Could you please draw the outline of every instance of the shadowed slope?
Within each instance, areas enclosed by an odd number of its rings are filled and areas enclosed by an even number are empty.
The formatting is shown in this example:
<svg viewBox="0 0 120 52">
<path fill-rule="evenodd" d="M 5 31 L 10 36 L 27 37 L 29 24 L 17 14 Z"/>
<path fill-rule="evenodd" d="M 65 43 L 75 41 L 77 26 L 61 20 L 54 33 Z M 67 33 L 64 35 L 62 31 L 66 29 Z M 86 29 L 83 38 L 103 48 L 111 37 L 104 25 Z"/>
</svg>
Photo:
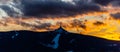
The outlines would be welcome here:
<svg viewBox="0 0 120 52">
<path fill-rule="evenodd" d="M 9 52 L 7 51 L 12 52 L 47 52 L 45 51 L 50 52 L 57 52 L 66 51 L 81 52 L 79 51 L 86 52 L 107 52 L 111 51 L 112 52 L 116 52 L 120 51 L 120 42 L 107 40 L 105 39 L 95 37 L 91 36 L 89 36 L 78 34 L 70 33 L 61 28 L 58 29 L 54 31 L 46 32 L 40 32 L 24 31 L 17 31 L 5 32 L 1 32 L 0 35 L 0 52 Z"/>
</svg>

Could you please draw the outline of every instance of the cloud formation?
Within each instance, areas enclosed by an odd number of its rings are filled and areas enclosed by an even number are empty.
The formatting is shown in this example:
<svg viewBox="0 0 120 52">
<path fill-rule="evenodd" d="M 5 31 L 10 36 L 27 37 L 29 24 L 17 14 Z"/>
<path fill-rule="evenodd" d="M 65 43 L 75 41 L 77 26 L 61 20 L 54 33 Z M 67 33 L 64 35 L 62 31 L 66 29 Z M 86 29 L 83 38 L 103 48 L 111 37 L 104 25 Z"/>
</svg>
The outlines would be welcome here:
<svg viewBox="0 0 120 52">
<path fill-rule="evenodd" d="M 102 5 L 107 5 L 111 2 L 116 0 L 94 0 L 95 3 Z"/>
<path fill-rule="evenodd" d="M 62 0 L 30 0 L 32 1 L 26 0 L 22 0 L 22 2 L 24 6 L 24 12 L 26 13 L 23 13 L 27 16 L 72 16 L 78 14 L 85 13 L 91 11 L 100 11 L 100 7 L 95 3 L 94 4 L 93 0 L 89 1 L 91 0 L 68 0 L 70 1 Z"/>
<path fill-rule="evenodd" d="M 22 10 L 22 5 L 20 1 L 16 0 L 0 0 L 0 17 L 4 17 L 15 16 L 22 16 L 23 14 L 21 8 Z M 16 2 L 17 1 L 19 2 Z"/>
<path fill-rule="evenodd" d="M 115 13 L 117 14 L 111 14 L 111 16 L 112 16 L 116 19 L 120 19 L 120 13 Z"/>
<path fill-rule="evenodd" d="M 73 16 L 78 14 L 82 14 L 84 13 L 98 11 L 102 11 L 101 8 L 101 6 L 108 6 L 106 5 L 111 4 L 113 6 L 120 6 L 120 0 L 0 0 L 0 7 L 1 11 L 2 11 L 4 12 L 0 12 L 1 13 L 5 12 L 3 13 L 6 14 L 6 15 L 2 15 L 4 14 L 0 15 L 1 16 L 5 16 L 5 18 L 8 14 L 8 16 L 13 16 L 11 17 L 16 16 L 32 16 L 45 17 L 49 17 L 47 16 L 51 17 L 55 17 L 68 16 Z"/>
</svg>

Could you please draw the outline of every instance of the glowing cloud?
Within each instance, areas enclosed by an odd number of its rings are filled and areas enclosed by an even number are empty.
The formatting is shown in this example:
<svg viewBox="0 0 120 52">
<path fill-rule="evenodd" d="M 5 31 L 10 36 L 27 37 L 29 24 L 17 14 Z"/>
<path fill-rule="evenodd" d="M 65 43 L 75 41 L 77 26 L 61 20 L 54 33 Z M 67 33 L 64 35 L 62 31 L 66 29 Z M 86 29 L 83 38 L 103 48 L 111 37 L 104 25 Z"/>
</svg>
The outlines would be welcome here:
<svg viewBox="0 0 120 52">
<path fill-rule="evenodd" d="M 120 9 L 119 5 L 113 3 L 113 0 L 105 1 L 107 0 L 101 0 L 106 2 L 105 3 L 101 3 L 101 1 L 95 0 L 85 0 L 87 1 L 81 0 L 80 1 L 74 0 L 57 0 L 53 1 L 45 0 L 30 0 L 32 1 L 26 0 L 21 0 L 22 5 L 24 5 L 22 14 L 24 14 L 25 15 L 20 16 L 18 15 L 16 16 L 17 13 L 20 14 L 19 12 L 21 12 L 21 9 L 19 10 L 18 11 L 19 7 L 14 7 L 14 5 L 9 5 L 7 5 L 7 9 L 8 9 L 9 8 L 14 10 L 8 10 L 13 12 L 10 12 L 9 12 L 5 10 L 6 8 L 4 8 L 2 4 L 0 8 L 0 17 L 8 17 L 6 18 L 1 18 L 0 21 L 0 31 L 10 31 L 21 30 L 25 30 L 41 32 L 48 31 L 52 31 L 60 27 L 61 25 L 66 31 L 71 32 L 86 35 L 94 36 L 107 39 L 112 40 L 120 41 L 120 21 L 119 17 Z M 12 13 L 13 16 L 10 16 L 10 13 Z M 70 3 L 74 3 L 76 5 L 74 5 Z M 118 5 L 118 6 L 114 6 L 114 5 Z M 15 6 L 19 6 L 17 5 L 15 5 Z M 16 17 L 14 17 L 15 15 Z"/>
</svg>

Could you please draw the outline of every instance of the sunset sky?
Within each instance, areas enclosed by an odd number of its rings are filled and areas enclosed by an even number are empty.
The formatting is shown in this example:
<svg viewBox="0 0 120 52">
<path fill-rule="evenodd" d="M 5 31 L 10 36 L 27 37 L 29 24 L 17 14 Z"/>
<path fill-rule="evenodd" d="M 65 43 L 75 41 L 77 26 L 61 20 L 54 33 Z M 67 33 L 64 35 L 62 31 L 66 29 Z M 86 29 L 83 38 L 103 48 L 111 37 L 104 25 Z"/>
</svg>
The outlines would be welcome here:
<svg viewBox="0 0 120 52">
<path fill-rule="evenodd" d="M 107 39 L 112 40 L 120 41 L 120 0 L 30 0 L 32 1 L 26 0 L 0 0 L 0 31 L 4 31 L 4 32 L 8 31 L 21 30 L 27 30 L 39 32 L 50 31 L 52 31 L 60 27 L 60 26 L 64 28 L 66 31 L 74 33 L 82 34 L 87 35 L 94 36 Z"/>
</svg>

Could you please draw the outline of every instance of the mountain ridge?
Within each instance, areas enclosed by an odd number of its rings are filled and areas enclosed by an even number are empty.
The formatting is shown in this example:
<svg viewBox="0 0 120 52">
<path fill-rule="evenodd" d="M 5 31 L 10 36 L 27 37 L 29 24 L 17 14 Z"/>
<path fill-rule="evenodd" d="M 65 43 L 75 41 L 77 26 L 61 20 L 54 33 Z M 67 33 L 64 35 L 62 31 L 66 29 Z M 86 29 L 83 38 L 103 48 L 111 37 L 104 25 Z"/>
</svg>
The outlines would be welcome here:
<svg viewBox="0 0 120 52">
<path fill-rule="evenodd" d="M 113 41 L 100 38 L 96 37 L 90 36 L 79 34 L 71 33 L 64 30 L 64 29 L 59 28 L 54 31 L 44 32 L 40 32 L 24 31 L 18 31 L 2 32 L 0 34 L 0 42 L 3 42 L 1 43 L 0 44 L 0 51 L 3 52 L 9 52 L 7 51 L 16 52 L 40 52 L 40 51 L 44 52 L 48 51 L 49 52 L 65 52 L 69 51 L 76 52 L 82 51 L 83 52 L 108 52 L 110 51 L 115 52 L 119 52 L 120 50 L 120 42 L 118 41 Z"/>
</svg>

